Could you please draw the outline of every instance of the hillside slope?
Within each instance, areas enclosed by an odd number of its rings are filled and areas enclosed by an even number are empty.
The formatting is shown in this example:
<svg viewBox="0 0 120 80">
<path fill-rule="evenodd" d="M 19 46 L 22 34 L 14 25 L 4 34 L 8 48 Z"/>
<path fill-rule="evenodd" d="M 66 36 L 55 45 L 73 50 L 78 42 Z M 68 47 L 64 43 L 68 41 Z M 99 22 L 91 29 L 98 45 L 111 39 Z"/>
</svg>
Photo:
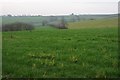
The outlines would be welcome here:
<svg viewBox="0 0 120 80">
<path fill-rule="evenodd" d="M 68 23 L 68 27 L 69 29 L 73 29 L 86 28 L 95 28 L 108 27 L 117 27 L 118 25 L 118 19 L 116 18 L 105 18 L 105 19 L 91 20 L 89 20 L 77 22 Z"/>
</svg>

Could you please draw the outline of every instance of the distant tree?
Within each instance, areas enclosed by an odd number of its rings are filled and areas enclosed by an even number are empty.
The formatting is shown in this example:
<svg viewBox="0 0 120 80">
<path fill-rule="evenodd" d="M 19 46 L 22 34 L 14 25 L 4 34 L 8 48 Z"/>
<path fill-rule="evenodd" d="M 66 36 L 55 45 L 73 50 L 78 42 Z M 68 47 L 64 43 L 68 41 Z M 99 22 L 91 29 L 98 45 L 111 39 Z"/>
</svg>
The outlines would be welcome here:
<svg viewBox="0 0 120 80">
<path fill-rule="evenodd" d="M 9 17 L 12 17 L 12 15 L 10 14 L 6 15 Z"/>
<path fill-rule="evenodd" d="M 55 16 L 50 16 L 50 21 L 53 22 L 51 21 L 56 21 L 57 19 L 57 17 Z"/>
<path fill-rule="evenodd" d="M 74 13 L 70 14 L 73 15 L 74 15 Z"/>
<path fill-rule="evenodd" d="M 67 28 L 66 25 L 67 24 L 64 18 L 64 16 L 63 16 L 59 25 L 59 28 L 62 29 L 66 29 Z"/>
<path fill-rule="evenodd" d="M 54 28 L 55 27 L 61 29 L 67 29 L 66 24 L 67 24 L 64 18 L 64 17 L 65 16 L 61 17 L 60 23 L 54 25 L 53 23 Z"/>
<path fill-rule="evenodd" d="M 91 18 L 90 20 L 96 20 L 92 18 Z"/>
<path fill-rule="evenodd" d="M 48 22 L 46 21 L 48 20 L 43 20 L 42 22 L 42 26 L 46 26 Z"/>
<path fill-rule="evenodd" d="M 80 21 L 80 16 L 78 15 L 76 15 L 77 21 Z"/>
<path fill-rule="evenodd" d="M 2 25 L 2 31 L 15 31 L 28 30 L 30 31 L 34 29 L 34 26 L 30 24 L 17 22 L 16 23 L 6 24 Z"/>
<path fill-rule="evenodd" d="M 75 16 L 73 12 L 71 15 L 71 21 L 73 22 L 77 21 L 75 19 Z"/>
<path fill-rule="evenodd" d="M 37 16 L 41 16 L 43 15 L 39 15 Z"/>
<path fill-rule="evenodd" d="M 67 24 L 64 18 L 65 17 L 62 17 L 59 23 L 48 24 L 51 26 L 59 29 L 67 29 L 66 24 Z"/>
</svg>

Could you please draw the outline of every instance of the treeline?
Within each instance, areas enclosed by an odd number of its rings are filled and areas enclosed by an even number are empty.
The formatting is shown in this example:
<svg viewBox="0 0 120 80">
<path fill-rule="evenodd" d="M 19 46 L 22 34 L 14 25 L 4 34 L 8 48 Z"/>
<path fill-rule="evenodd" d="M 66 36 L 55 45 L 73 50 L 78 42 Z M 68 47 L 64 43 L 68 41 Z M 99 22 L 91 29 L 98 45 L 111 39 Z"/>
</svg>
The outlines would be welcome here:
<svg viewBox="0 0 120 80">
<path fill-rule="evenodd" d="M 30 30 L 30 31 L 34 29 L 34 26 L 30 24 L 19 22 L 15 22 L 17 23 L 6 24 L 2 25 L 2 31 L 19 31 L 26 30 Z"/>
<path fill-rule="evenodd" d="M 66 26 L 66 24 L 59 23 L 57 24 L 49 24 L 49 26 L 60 29 L 68 29 Z"/>
<path fill-rule="evenodd" d="M 57 18 L 53 16 L 51 22 L 49 22 L 46 20 L 42 21 L 42 26 L 49 26 L 60 29 L 68 29 L 67 26 L 67 22 L 64 17 L 63 15 L 60 20 L 57 21 Z"/>
</svg>

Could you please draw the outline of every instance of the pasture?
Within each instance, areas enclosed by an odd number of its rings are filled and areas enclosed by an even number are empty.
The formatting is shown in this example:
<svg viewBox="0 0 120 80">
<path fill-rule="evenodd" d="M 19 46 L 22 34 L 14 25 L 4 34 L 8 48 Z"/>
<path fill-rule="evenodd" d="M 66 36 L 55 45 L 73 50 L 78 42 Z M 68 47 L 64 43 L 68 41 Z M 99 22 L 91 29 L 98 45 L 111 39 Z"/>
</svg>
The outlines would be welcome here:
<svg viewBox="0 0 120 80">
<path fill-rule="evenodd" d="M 106 28 L 117 27 L 118 25 L 118 18 L 114 17 L 112 18 L 99 19 L 95 20 L 89 20 L 77 22 L 72 22 L 68 24 L 69 28 L 69 29 L 73 29 L 86 28 Z"/>
<path fill-rule="evenodd" d="M 95 25 L 90 25 L 87 21 L 85 25 L 85 22 L 84 22 L 80 24 L 77 22 L 67 24 L 69 29 L 62 29 L 64 30 L 59 29 L 55 29 L 48 26 L 49 27 L 43 28 L 38 28 L 37 26 L 37 29 L 30 32 L 28 31 L 19 31 L 7 32 L 3 32 L 2 38 L 3 42 L 2 41 L 3 47 L 3 51 L 2 55 L 3 61 L 3 71 L 2 76 L 5 77 L 17 77 L 15 78 L 22 77 L 29 77 L 56 78 L 62 77 L 64 78 L 68 78 L 72 77 L 81 78 L 86 77 L 84 78 L 95 77 L 97 78 L 102 77 L 118 77 L 119 72 L 118 69 L 118 33 L 117 24 L 115 23 L 111 23 L 112 21 L 111 22 L 112 18 L 105 23 L 107 25 L 101 27 L 98 25 L 98 21 L 93 21 Z M 87 22 L 90 27 L 80 28 L 81 24 L 83 24 L 86 26 Z M 110 23 L 112 26 L 108 27 Z M 13 36 L 12 38 L 9 36 Z"/>
</svg>

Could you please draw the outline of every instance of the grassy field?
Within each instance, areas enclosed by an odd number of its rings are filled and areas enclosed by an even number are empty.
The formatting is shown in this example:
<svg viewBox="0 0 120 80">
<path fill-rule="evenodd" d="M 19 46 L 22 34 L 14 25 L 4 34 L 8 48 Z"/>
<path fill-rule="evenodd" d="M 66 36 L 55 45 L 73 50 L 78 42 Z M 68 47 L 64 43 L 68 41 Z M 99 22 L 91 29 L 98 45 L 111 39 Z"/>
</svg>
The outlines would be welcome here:
<svg viewBox="0 0 120 80">
<path fill-rule="evenodd" d="M 5 32 L 3 32 L 3 56 L 2 54 L 3 62 L 3 77 L 44 77 L 42 78 L 49 77 L 100 77 L 117 77 L 119 72 L 118 69 L 118 31 L 117 27 L 114 23 L 112 27 L 106 27 L 97 28 L 97 26 L 92 28 L 91 27 L 87 28 L 78 28 L 79 25 L 74 23 L 70 23 L 71 25 L 69 28 L 71 29 L 66 29 L 62 30 L 50 28 L 37 28 L 37 30 L 33 30 L 32 32 L 26 31 Z M 77 25 L 73 28 L 71 28 L 71 26 L 75 25 Z M 11 35 L 13 36 L 11 39 Z M 108 25 L 111 24 L 110 22 Z"/>
<path fill-rule="evenodd" d="M 118 71 L 117 68 L 117 55 L 118 57 L 117 51 L 118 47 L 117 46 L 117 29 L 112 28 L 106 29 L 102 28 L 104 29 L 99 29 L 71 30 L 42 30 L 30 32 L 25 31 L 17 32 L 12 32 L 14 38 L 11 39 L 10 36 L 11 32 L 3 33 L 3 76 L 16 77 L 104 77 L 106 76 L 113 77 L 117 76 Z"/>
<path fill-rule="evenodd" d="M 101 19 L 93 20 L 89 20 L 77 22 L 68 23 L 68 25 L 69 29 L 73 29 L 86 28 L 100 28 L 104 27 L 102 28 L 116 27 L 118 26 L 118 18 L 114 17 L 116 18 L 109 18 Z"/>
</svg>

